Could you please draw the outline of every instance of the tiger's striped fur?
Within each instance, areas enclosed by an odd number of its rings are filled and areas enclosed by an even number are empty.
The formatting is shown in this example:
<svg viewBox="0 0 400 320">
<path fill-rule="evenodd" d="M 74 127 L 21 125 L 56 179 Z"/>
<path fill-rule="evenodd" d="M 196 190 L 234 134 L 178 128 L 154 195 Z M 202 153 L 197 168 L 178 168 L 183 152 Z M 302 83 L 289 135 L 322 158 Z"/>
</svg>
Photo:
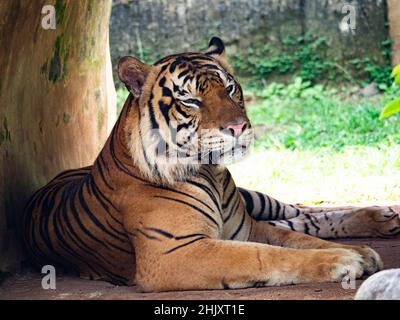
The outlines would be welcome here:
<svg viewBox="0 0 400 320">
<path fill-rule="evenodd" d="M 380 236 L 397 236 L 400 231 L 399 217 L 391 208 L 307 208 L 284 204 L 266 195 L 236 187 L 228 170 L 221 164 L 192 164 L 188 159 L 209 157 L 209 152 L 196 153 L 194 137 L 202 129 L 210 129 L 202 142 L 208 150 L 222 148 L 219 142 L 226 128 L 241 135 L 224 145 L 233 150 L 239 145 L 246 150 L 250 139 L 250 124 L 245 113 L 242 90 L 232 75 L 224 57 L 224 48 L 221 39 L 213 38 L 207 53 L 191 53 L 169 56 L 150 66 L 130 57 L 122 58 L 119 67 L 119 75 L 130 91 L 122 112 L 105 145 L 92 166 L 61 173 L 35 194 L 27 205 L 24 222 L 24 234 L 27 250 L 38 265 L 53 264 L 77 271 L 84 278 L 105 280 L 119 284 L 138 284 L 143 291 L 238 288 L 253 286 L 328 281 L 339 281 L 351 271 L 358 276 L 380 270 L 382 264 L 378 254 L 370 248 L 338 244 L 317 238 Z M 167 164 L 155 148 L 161 140 L 167 141 L 167 151 L 186 152 L 186 156 Z M 178 133 L 176 141 L 171 141 L 167 136 L 173 121 L 177 124 L 174 128 Z M 152 129 L 158 129 L 158 135 L 151 135 Z"/>
</svg>

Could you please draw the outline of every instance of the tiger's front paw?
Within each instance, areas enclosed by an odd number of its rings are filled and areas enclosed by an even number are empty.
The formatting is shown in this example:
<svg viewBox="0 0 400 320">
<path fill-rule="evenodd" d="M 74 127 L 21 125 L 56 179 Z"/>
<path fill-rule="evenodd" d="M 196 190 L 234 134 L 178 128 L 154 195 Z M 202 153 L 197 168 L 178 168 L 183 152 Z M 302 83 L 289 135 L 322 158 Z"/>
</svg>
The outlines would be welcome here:
<svg viewBox="0 0 400 320">
<path fill-rule="evenodd" d="M 346 248 L 342 248 L 320 249 L 318 256 L 315 261 L 316 271 L 319 278 L 318 281 L 328 281 L 341 282 L 347 277 L 359 278 L 365 274 L 372 274 L 382 269 L 383 265 L 382 261 L 378 254 L 372 249 L 366 246 L 346 246 Z"/>
<path fill-rule="evenodd" d="M 350 248 L 358 253 L 362 256 L 363 261 L 364 273 L 370 275 L 374 273 L 383 269 L 383 263 L 381 258 L 377 252 L 371 248 L 367 246 L 351 246 Z"/>
<path fill-rule="evenodd" d="M 313 250 L 313 258 L 305 267 L 306 272 L 311 282 L 341 282 L 347 277 L 360 278 L 364 273 L 364 257 L 355 250 L 340 248 L 331 248 L 329 249 L 321 249 Z"/>
</svg>

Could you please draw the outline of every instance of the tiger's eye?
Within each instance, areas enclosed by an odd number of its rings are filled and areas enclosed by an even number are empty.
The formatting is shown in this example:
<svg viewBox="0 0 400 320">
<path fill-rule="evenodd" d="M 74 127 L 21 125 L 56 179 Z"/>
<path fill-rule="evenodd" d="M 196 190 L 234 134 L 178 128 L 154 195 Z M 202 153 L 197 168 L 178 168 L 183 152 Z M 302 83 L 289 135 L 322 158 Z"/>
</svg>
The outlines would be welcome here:
<svg viewBox="0 0 400 320">
<path fill-rule="evenodd" d="M 230 84 L 232 85 L 228 85 L 226 89 L 227 91 L 230 95 L 233 94 L 234 90 L 234 85 Z"/>
<path fill-rule="evenodd" d="M 182 100 L 181 102 L 186 105 L 191 106 L 200 107 L 201 103 L 199 100 L 195 99 L 185 99 L 187 100 Z"/>
</svg>

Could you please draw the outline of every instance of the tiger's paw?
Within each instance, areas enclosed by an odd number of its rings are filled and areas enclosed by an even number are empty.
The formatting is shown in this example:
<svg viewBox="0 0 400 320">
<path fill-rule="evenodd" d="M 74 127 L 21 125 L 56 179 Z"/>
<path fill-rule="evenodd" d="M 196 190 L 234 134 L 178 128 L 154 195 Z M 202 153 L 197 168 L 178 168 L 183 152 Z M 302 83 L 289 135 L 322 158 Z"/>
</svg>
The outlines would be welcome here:
<svg viewBox="0 0 400 320">
<path fill-rule="evenodd" d="M 391 238 L 400 237 L 400 207 L 383 207 L 375 206 L 373 207 L 360 208 L 350 213 L 347 218 L 343 222 L 343 227 L 347 232 L 347 237 L 370 237 Z"/>
<path fill-rule="evenodd" d="M 392 238 L 400 236 L 400 207 L 374 207 L 366 208 L 366 215 L 368 224 L 371 231 L 373 235 L 378 237 L 385 238 Z"/>
<path fill-rule="evenodd" d="M 348 277 L 359 278 L 366 274 L 372 274 L 382 269 L 383 265 L 381 258 L 374 250 L 366 246 L 348 246 L 344 248 L 321 249 L 319 254 L 318 261 L 316 264 L 317 269 L 317 273 L 321 278 L 317 279 L 320 281 L 327 281 L 340 282 L 344 280 Z"/>
<path fill-rule="evenodd" d="M 377 252 L 371 248 L 367 246 L 351 246 L 350 248 L 355 251 L 362 256 L 363 262 L 364 273 L 368 275 L 370 275 L 374 273 L 383 269 L 383 262 L 381 258 Z"/>
<path fill-rule="evenodd" d="M 344 249 L 328 249 L 322 254 L 323 261 L 318 264 L 318 269 L 320 274 L 324 277 L 323 281 L 327 281 L 340 282 L 349 277 L 360 278 L 364 273 L 364 261 L 363 256 L 354 250 Z"/>
</svg>

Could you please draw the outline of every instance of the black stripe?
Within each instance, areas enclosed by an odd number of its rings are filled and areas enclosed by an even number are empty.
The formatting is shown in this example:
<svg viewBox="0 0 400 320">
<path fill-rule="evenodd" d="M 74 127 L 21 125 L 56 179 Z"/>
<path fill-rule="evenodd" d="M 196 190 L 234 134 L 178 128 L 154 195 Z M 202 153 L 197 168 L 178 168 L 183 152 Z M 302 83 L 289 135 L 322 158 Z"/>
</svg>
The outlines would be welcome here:
<svg viewBox="0 0 400 320">
<path fill-rule="evenodd" d="M 140 229 L 136 229 L 137 231 L 147 238 L 151 240 L 153 240 L 162 241 L 162 240 L 156 237 L 152 236 L 151 236 L 147 234 L 141 230 Z"/>
<path fill-rule="evenodd" d="M 249 233 L 247 240 L 248 241 L 250 241 L 250 239 L 252 235 L 254 221 L 252 218 L 250 222 L 251 223 Z"/>
<path fill-rule="evenodd" d="M 178 79 L 179 79 L 186 75 L 190 72 L 190 69 L 189 68 L 185 70 L 180 73 L 179 72 Z"/>
<path fill-rule="evenodd" d="M 174 238 L 174 236 L 170 233 L 160 229 L 154 228 L 144 228 L 147 230 L 153 231 L 162 235 L 168 238 Z"/>
<path fill-rule="evenodd" d="M 246 211 L 251 215 L 252 215 L 254 208 L 254 204 L 253 199 L 251 195 L 247 190 L 240 188 L 239 189 L 239 190 L 245 201 Z"/>
<path fill-rule="evenodd" d="M 118 224 L 122 226 L 122 225 L 121 221 L 116 218 L 111 212 L 110 208 L 103 200 L 108 201 L 112 208 L 118 212 L 119 212 L 109 200 L 109 199 L 104 196 L 98 188 L 94 181 L 93 177 L 92 176 L 88 176 L 88 178 L 86 182 L 88 191 L 90 188 L 92 194 L 105 210 L 110 217 Z"/>
<path fill-rule="evenodd" d="M 158 104 L 161 112 L 167 124 L 168 123 L 169 125 L 170 120 L 169 115 L 168 113 L 171 107 L 171 106 L 165 103 L 161 100 L 159 100 Z"/>
<path fill-rule="evenodd" d="M 237 197 L 234 204 L 231 208 L 227 217 L 223 219 L 224 224 L 225 223 L 237 212 L 240 202 L 240 201 L 239 197 Z"/>
<path fill-rule="evenodd" d="M 234 233 L 230 238 L 231 240 L 234 239 L 241 230 L 244 224 L 245 218 L 246 217 L 244 213 L 243 214 L 242 219 L 240 224 L 237 229 Z"/>
<path fill-rule="evenodd" d="M 293 231 L 295 231 L 295 228 L 292 221 L 288 220 L 286 220 L 290 229 Z"/>
<path fill-rule="evenodd" d="M 102 245 L 106 248 L 109 249 L 109 247 L 102 241 L 93 235 L 86 227 L 81 220 L 79 216 L 78 209 L 77 211 L 74 201 L 78 191 L 76 186 L 74 190 L 73 189 L 74 194 L 73 195 L 71 194 L 69 198 L 69 207 L 72 213 L 75 220 L 83 233 L 85 234 L 94 241 Z"/>
<path fill-rule="evenodd" d="M 86 201 L 85 197 L 83 195 L 83 188 L 81 187 L 78 192 L 78 197 L 79 203 L 83 210 L 87 215 L 93 223 L 95 225 L 101 230 L 111 237 L 115 239 L 115 240 L 122 241 L 118 235 L 113 233 L 104 226 L 100 221 L 92 212 Z M 120 248 L 120 250 L 124 251 L 124 248 Z M 119 248 L 118 246 L 115 248 Z"/>
<path fill-rule="evenodd" d="M 182 109 L 180 105 L 181 104 L 175 103 L 175 110 L 179 113 L 185 118 L 188 119 L 186 118 L 190 118 L 190 115 L 188 114 L 184 111 Z"/>
<path fill-rule="evenodd" d="M 121 171 L 135 179 L 145 183 L 149 182 L 133 174 L 129 171 L 126 167 L 116 156 L 114 146 L 114 141 L 115 137 L 114 133 L 114 129 L 113 128 L 112 139 L 110 139 L 109 150 L 111 154 L 111 157 L 114 163 L 117 167 L 117 169 L 121 170 Z"/>
<path fill-rule="evenodd" d="M 191 184 L 199 188 L 205 192 L 206 192 L 209 197 L 210 197 L 214 204 L 218 209 L 220 211 L 222 210 L 220 204 L 220 203 L 215 196 L 211 189 L 206 186 L 195 181 L 194 181 L 187 179 L 187 181 L 186 182 Z"/>
<path fill-rule="evenodd" d="M 159 129 L 159 125 L 156 120 L 154 110 L 152 103 L 153 98 L 150 98 L 150 99 L 147 105 L 148 105 L 148 108 L 150 119 L 152 126 L 153 129 Z"/>
<path fill-rule="evenodd" d="M 200 203 L 206 207 L 210 210 L 214 212 L 215 212 L 215 209 L 214 209 L 206 203 L 203 201 L 193 196 L 188 193 L 181 191 L 177 190 L 167 186 L 161 185 L 149 184 L 148 182 L 147 186 L 154 188 L 165 190 L 176 193 L 184 195 Z"/>
<path fill-rule="evenodd" d="M 264 213 L 266 204 L 264 195 L 258 192 L 256 192 L 257 195 L 260 201 L 261 205 L 260 212 L 258 214 L 256 219 L 258 220 L 262 220 L 261 219 Z"/>
<path fill-rule="evenodd" d="M 272 201 L 275 201 L 272 198 L 268 197 L 268 219 L 270 219 L 270 220 L 274 218 L 272 206 Z"/>
<path fill-rule="evenodd" d="M 222 209 L 226 209 L 229 205 L 230 204 L 231 204 L 233 197 L 236 193 L 236 188 L 233 188 L 231 193 L 229 195 L 226 202 L 224 204 L 223 202 Z"/>
<path fill-rule="evenodd" d="M 156 198 L 160 198 L 177 202 L 188 206 L 199 212 L 211 221 L 219 228 L 221 228 L 220 227 L 216 220 L 209 214 L 203 210 L 185 201 L 177 199 L 164 196 L 153 196 Z"/>
<path fill-rule="evenodd" d="M 304 223 L 304 233 L 309 235 L 309 227 L 307 223 L 305 221 Z"/>
<path fill-rule="evenodd" d="M 64 224 L 60 224 L 60 226 L 66 225 L 69 229 L 71 233 L 66 233 L 79 249 L 94 257 L 95 259 L 99 261 L 98 267 L 99 267 L 107 274 L 112 278 L 117 278 L 122 283 L 126 283 L 127 279 L 113 273 L 105 268 L 101 263 L 106 263 L 114 267 L 116 266 L 113 263 L 109 261 L 97 251 L 94 251 L 77 235 L 70 222 L 67 213 L 67 206 L 68 198 L 71 192 L 68 192 L 63 195 L 64 200 L 60 204 L 60 208 L 62 208 L 62 212 L 64 219 Z M 86 264 L 86 259 L 80 256 L 75 250 L 71 253 L 73 256 L 76 255 Z M 78 242 L 78 240 L 82 244 L 81 246 Z M 68 244 L 64 241 L 64 245 Z M 75 239 L 71 236 L 74 235 Z M 70 250 L 74 250 L 71 247 Z"/>
<path fill-rule="evenodd" d="M 168 254 L 173 252 L 179 249 L 187 246 L 202 239 L 208 238 L 205 236 L 201 236 L 197 238 L 184 244 L 177 246 L 163 253 L 164 254 Z"/>
<path fill-rule="evenodd" d="M 274 200 L 276 205 L 275 210 L 276 208 L 276 214 L 274 219 L 276 220 L 279 219 L 279 215 L 281 207 L 281 205 L 279 201 L 275 200 Z"/>
<path fill-rule="evenodd" d="M 197 236 L 202 236 L 207 237 L 207 235 L 198 233 L 194 234 L 190 234 L 190 235 L 179 236 L 175 237 L 175 240 L 181 240 Z"/>
<path fill-rule="evenodd" d="M 211 179 L 211 177 L 206 174 L 202 173 L 201 173 L 198 175 L 205 179 L 214 190 L 216 194 L 217 194 L 220 199 L 221 197 L 220 193 L 216 185 L 217 184 L 219 183 L 217 182 L 214 183 L 213 180 L 215 181 L 215 179 Z"/>
<path fill-rule="evenodd" d="M 316 233 L 318 234 L 320 229 L 314 222 L 312 219 L 312 218 L 309 214 L 305 214 L 305 218 L 306 216 L 307 220 L 308 218 L 312 226 L 314 226 L 315 230 L 316 228 Z"/>
<path fill-rule="evenodd" d="M 223 184 L 223 190 L 225 191 L 228 185 L 231 180 L 232 177 L 229 171 L 227 170 L 226 169 L 226 174 Z M 241 189 L 240 187 L 239 190 Z"/>
<path fill-rule="evenodd" d="M 96 161 L 96 165 L 98 169 L 98 171 L 100 174 L 100 176 L 103 182 L 109 189 L 114 190 L 114 188 L 109 184 L 104 175 L 103 170 L 101 166 L 100 161 Z"/>
</svg>

